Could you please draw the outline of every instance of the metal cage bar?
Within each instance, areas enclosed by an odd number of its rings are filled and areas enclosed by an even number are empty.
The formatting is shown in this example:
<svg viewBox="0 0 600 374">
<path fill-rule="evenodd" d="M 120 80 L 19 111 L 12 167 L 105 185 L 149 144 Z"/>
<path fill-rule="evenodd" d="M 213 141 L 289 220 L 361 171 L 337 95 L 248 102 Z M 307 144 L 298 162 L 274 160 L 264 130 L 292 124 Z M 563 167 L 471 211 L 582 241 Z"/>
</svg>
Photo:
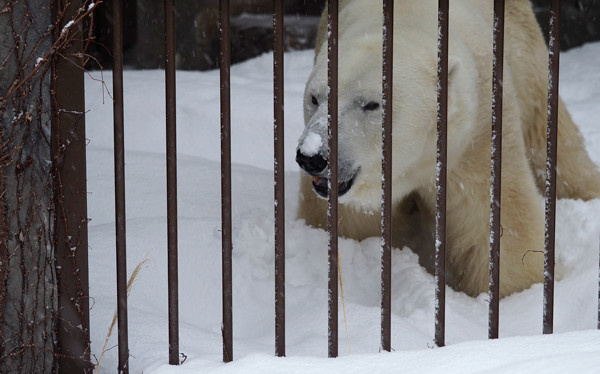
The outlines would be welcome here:
<svg viewBox="0 0 600 374">
<path fill-rule="evenodd" d="M 447 97 L 448 75 L 448 23 L 449 7 L 448 0 L 439 0 L 438 7 L 438 56 L 437 123 L 436 192 L 435 244 L 435 258 L 436 268 L 435 272 L 436 284 L 435 296 L 436 300 L 435 313 L 435 344 L 440 347 L 445 345 L 445 270 L 446 228 L 446 183 L 447 161 Z"/>
<path fill-rule="evenodd" d="M 338 357 L 338 208 L 338 100 L 338 0 L 328 0 L 328 20 L 327 24 L 328 30 L 328 89 L 328 144 L 329 148 L 328 187 L 328 229 L 329 235 L 328 258 L 328 293 L 329 297 L 328 304 L 328 357 Z"/>
<path fill-rule="evenodd" d="M 167 191 L 167 232 L 168 288 L 169 364 L 174 365 L 179 365 L 179 346 L 178 266 L 177 215 L 177 169 L 176 146 L 176 91 L 175 72 L 176 68 L 175 57 L 176 42 L 175 27 L 174 0 L 165 0 L 165 76 L 166 98 L 166 149 Z"/>
<path fill-rule="evenodd" d="M 283 2 L 279 0 L 273 0 L 274 14 L 273 22 L 274 50 L 274 153 L 274 188 L 275 248 L 275 354 L 280 357 L 285 356 L 285 192 L 284 135 L 284 32 Z"/>
<path fill-rule="evenodd" d="M 52 105 L 52 118 L 50 145 L 51 158 L 53 162 L 54 196 L 54 238 L 56 279 L 58 290 L 58 309 L 47 310 L 48 316 L 56 311 L 55 321 L 54 358 L 55 373 L 91 373 L 93 368 L 90 358 L 90 311 L 88 247 L 86 160 L 84 73 L 81 67 L 83 63 L 83 43 L 81 39 L 82 30 L 78 28 L 69 45 L 60 51 L 61 57 L 54 60 L 51 75 L 51 85 L 50 90 L 54 90 Z M 57 12 L 59 8 L 62 22 L 73 19 L 82 5 L 80 0 L 68 3 L 64 1 L 57 1 L 46 11 L 53 16 L 53 23 L 59 20 Z M 44 349 L 43 344 L 30 349 Z M 19 371 L 27 370 L 22 367 L 12 369 Z M 27 2 L 20 7 L 27 9 Z M 57 28 L 54 33 L 60 32 L 62 28 Z M 38 324 L 40 319 L 29 323 Z M 46 12 L 36 8 L 35 12 Z"/>
<path fill-rule="evenodd" d="M 554 286 L 555 246 L 556 180 L 557 148 L 558 122 L 558 106 L 559 98 L 558 94 L 559 76 L 560 32 L 560 0 L 551 0 L 549 23 L 549 52 L 548 99 L 547 140 L 546 179 L 545 202 L 545 235 L 544 268 L 543 334 L 551 334 L 553 330 Z"/>
<path fill-rule="evenodd" d="M 393 0 L 384 0 L 383 5 L 383 53 L 382 58 L 383 62 L 382 69 L 382 109 L 383 115 L 382 122 L 382 171 L 383 175 L 382 182 L 382 215 L 381 219 L 382 245 L 381 285 L 382 289 L 381 312 L 381 350 L 391 351 L 391 257 L 392 235 L 392 192 L 391 188 L 392 180 L 392 133 L 393 55 L 393 40 L 394 4 Z"/>
<path fill-rule="evenodd" d="M 223 345 L 223 362 L 229 362 L 233 360 L 232 291 L 232 232 L 231 189 L 231 145 L 230 132 L 231 124 L 230 81 L 230 33 L 229 10 L 229 0 L 220 0 L 220 40 L 221 44 L 220 59 L 220 97 L 221 119 L 221 170 L 222 210 L 222 281 L 223 319 L 222 323 Z"/>
<path fill-rule="evenodd" d="M 503 75 L 504 29 L 504 18 L 505 0 L 494 0 L 494 9 L 493 48 L 492 106 L 491 169 L 490 204 L 490 244 L 489 291 L 488 338 L 493 339 L 498 338 L 499 322 L 500 278 L 500 251 L 501 229 L 501 175 L 502 141 Z"/>
<path fill-rule="evenodd" d="M 118 347 L 119 355 L 118 372 L 125 374 L 129 373 L 128 360 L 128 334 L 127 311 L 127 278 L 126 255 L 126 234 L 125 199 L 125 173 L 124 150 L 123 79 L 123 51 L 122 28 L 122 1 L 113 1 L 113 23 L 114 27 L 113 38 L 113 54 L 114 58 L 113 79 L 113 92 L 114 106 L 113 110 L 114 122 L 114 158 L 115 180 L 115 205 L 116 217 L 117 295 L 118 330 Z"/>
</svg>

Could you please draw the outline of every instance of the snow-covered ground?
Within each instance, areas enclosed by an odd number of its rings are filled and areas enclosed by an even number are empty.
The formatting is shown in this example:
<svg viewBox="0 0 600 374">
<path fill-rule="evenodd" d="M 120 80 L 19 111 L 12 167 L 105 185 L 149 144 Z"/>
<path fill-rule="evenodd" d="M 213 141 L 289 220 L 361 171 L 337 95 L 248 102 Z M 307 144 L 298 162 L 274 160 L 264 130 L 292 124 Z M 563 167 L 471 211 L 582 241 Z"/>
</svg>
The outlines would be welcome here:
<svg viewBox="0 0 600 374">
<path fill-rule="evenodd" d="M 286 293 L 287 358 L 274 358 L 273 150 L 272 55 L 268 54 L 232 67 L 233 239 L 234 363 L 221 363 L 221 285 L 219 71 L 177 73 L 180 350 L 187 358 L 181 367 L 170 367 L 168 363 L 164 75 L 164 71 L 126 71 L 125 76 L 125 116 L 127 239 L 127 258 L 129 274 L 139 262 L 147 260 L 129 296 L 129 343 L 131 373 L 362 373 L 366 372 L 527 373 L 542 370 L 552 373 L 596 373 L 600 367 L 600 333 L 596 331 L 597 311 L 600 216 L 600 201 L 559 201 L 557 216 L 557 281 L 555 297 L 555 336 L 542 336 L 542 284 L 501 300 L 500 340 L 487 341 L 487 294 L 472 298 L 447 288 L 446 348 L 433 349 L 434 278 L 418 265 L 417 257 L 407 248 L 393 252 L 392 353 L 379 353 L 380 239 L 372 238 L 361 242 L 345 239 L 339 241 L 348 331 L 347 338 L 340 307 L 340 359 L 327 359 L 327 234 L 295 220 L 299 171 L 293 159 L 296 143 L 302 130 L 302 92 L 311 67 L 312 50 L 285 54 L 286 238 Z M 98 360 L 116 307 L 114 188 L 112 146 L 112 103 L 98 71 L 86 79 L 88 162 L 90 273 L 92 355 Z M 561 55 L 560 91 L 583 134 L 592 159 L 600 165 L 600 43 L 594 43 Z M 99 373 L 113 373 L 117 366 L 117 334 L 114 330 L 99 368 Z M 113 78 L 109 71 L 102 75 L 109 88 Z"/>
</svg>

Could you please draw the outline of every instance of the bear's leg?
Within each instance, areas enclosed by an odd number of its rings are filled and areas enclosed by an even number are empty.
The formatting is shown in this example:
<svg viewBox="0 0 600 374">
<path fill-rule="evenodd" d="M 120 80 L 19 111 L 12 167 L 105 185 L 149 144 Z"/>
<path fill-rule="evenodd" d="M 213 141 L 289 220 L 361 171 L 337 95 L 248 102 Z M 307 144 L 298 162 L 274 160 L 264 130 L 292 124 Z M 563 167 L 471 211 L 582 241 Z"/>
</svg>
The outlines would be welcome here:
<svg viewBox="0 0 600 374">
<path fill-rule="evenodd" d="M 544 247 L 544 223 L 543 206 L 532 179 L 528 174 L 528 178 L 503 178 L 501 213 L 500 254 L 500 296 L 504 297 L 512 293 L 521 291 L 528 288 L 533 284 L 543 281 Z"/>
<path fill-rule="evenodd" d="M 393 247 L 401 249 L 406 246 L 419 256 L 419 264 L 432 274 L 435 274 L 435 216 L 433 211 L 427 207 L 419 194 L 415 191 L 403 198 L 399 203 L 394 206 L 392 221 L 393 228 L 392 237 Z"/>
<path fill-rule="evenodd" d="M 502 187 L 501 206 L 500 269 L 501 297 L 529 288 L 532 284 L 543 281 L 543 252 L 544 222 L 542 201 L 538 193 L 527 162 L 520 152 L 503 149 Z M 468 185 L 468 178 L 463 175 L 459 187 L 449 184 L 448 194 L 450 198 L 447 207 L 447 244 L 446 248 L 447 268 L 447 282 L 453 288 L 473 296 L 489 292 L 489 250 L 490 243 L 489 206 L 489 193 L 478 193 L 489 187 L 489 179 L 485 180 L 478 178 L 479 182 Z"/>
</svg>

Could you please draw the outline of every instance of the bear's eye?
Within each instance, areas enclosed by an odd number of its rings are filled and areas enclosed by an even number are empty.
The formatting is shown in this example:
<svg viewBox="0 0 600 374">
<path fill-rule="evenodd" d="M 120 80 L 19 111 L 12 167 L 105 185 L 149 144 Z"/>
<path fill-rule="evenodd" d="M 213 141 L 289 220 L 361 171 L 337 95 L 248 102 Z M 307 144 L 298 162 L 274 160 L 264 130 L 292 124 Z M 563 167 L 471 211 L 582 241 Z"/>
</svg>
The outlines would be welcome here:
<svg viewBox="0 0 600 374">
<path fill-rule="evenodd" d="M 311 97 L 312 103 L 313 105 L 318 106 L 318 102 L 317 98 L 313 95 Z"/>
<path fill-rule="evenodd" d="M 366 111 L 373 111 L 378 109 L 380 105 L 376 102 L 372 101 L 363 106 L 363 110 Z"/>
</svg>

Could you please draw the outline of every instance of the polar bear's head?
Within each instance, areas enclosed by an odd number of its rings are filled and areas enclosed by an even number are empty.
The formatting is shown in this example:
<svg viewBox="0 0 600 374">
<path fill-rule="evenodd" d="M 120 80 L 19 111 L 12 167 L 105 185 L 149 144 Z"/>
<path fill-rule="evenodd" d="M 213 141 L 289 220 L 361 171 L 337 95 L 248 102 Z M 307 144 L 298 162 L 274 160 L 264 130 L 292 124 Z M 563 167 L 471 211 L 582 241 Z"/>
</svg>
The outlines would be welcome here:
<svg viewBox="0 0 600 374">
<path fill-rule="evenodd" d="M 338 192 L 341 203 L 367 210 L 379 209 L 381 200 L 382 162 L 382 82 L 381 35 L 365 35 L 350 40 L 341 38 L 339 46 L 338 97 Z M 393 131 L 392 182 L 394 199 L 398 200 L 414 189 L 431 182 L 435 175 L 435 154 L 437 111 L 437 51 L 430 39 L 420 42 L 421 36 L 415 34 L 413 39 L 395 42 L 393 114 Z M 327 183 L 329 151 L 328 147 L 327 82 L 327 48 L 321 48 L 306 86 L 304 97 L 305 129 L 299 141 L 296 158 L 301 168 L 313 178 L 314 191 L 321 197 L 327 198 Z M 453 56 L 450 60 L 450 80 L 454 79 L 460 64 Z M 461 89 L 451 82 L 449 91 Z M 449 92 L 449 97 L 459 97 Z M 449 110 L 449 116 L 456 114 Z"/>
</svg>

